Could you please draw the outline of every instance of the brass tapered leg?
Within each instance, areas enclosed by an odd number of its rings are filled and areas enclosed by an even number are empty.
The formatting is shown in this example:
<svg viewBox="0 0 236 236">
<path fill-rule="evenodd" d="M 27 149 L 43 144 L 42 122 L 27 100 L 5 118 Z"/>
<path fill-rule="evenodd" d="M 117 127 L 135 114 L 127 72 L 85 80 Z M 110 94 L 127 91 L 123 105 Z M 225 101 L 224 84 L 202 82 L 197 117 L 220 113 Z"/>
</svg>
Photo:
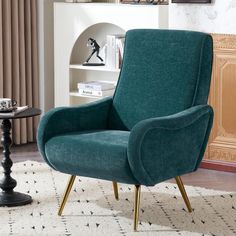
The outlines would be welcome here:
<svg viewBox="0 0 236 236">
<path fill-rule="evenodd" d="M 75 175 L 71 175 L 70 179 L 69 180 L 66 188 L 64 194 L 63 199 L 60 206 L 58 213 L 59 216 L 61 216 L 63 210 L 65 205 L 70 192 L 76 177 Z"/>
<path fill-rule="evenodd" d="M 141 185 L 135 185 L 135 195 L 134 210 L 134 231 L 137 231 L 138 222 L 139 218 L 139 214 L 140 200 L 141 189 Z"/>
<path fill-rule="evenodd" d="M 180 177 L 181 176 L 176 176 L 178 177 L 175 177 L 176 182 L 183 198 L 189 212 L 192 212 L 192 208 L 188 197 L 186 192 L 182 181 Z"/>
<path fill-rule="evenodd" d="M 117 200 L 119 200 L 118 189 L 118 187 L 117 182 L 113 182 L 113 186 L 115 198 Z"/>
</svg>

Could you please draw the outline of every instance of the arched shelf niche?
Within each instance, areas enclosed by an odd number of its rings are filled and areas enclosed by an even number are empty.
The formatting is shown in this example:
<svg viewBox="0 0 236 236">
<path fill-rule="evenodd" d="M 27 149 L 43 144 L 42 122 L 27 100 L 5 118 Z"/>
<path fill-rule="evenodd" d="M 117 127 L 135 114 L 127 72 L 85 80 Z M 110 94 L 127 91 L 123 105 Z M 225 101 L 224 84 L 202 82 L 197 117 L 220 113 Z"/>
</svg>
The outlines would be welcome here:
<svg viewBox="0 0 236 236">
<path fill-rule="evenodd" d="M 102 48 L 106 43 L 106 36 L 110 34 L 125 34 L 125 30 L 118 26 L 110 23 L 98 23 L 89 27 L 80 34 L 75 43 L 72 49 L 70 61 L 71 64 L 82 64 L 87 58 L 91 51 L 91 49 L 87 46 L 87 42 L 89 38 L 91 38 L 95 39 L 102 49 Z M 91 62 L 96 62 L 96 57 L 95 55 L 91 58 Z"/>
<path fill-rule="evenodd" d="M 125 30 L 117 25 L 109 23 L 98 23 L 89 27 L 80 34 L 72 48 L 70 59 L 70 95 L 70 104 L 73 105 L 81 104 L 93 101 L 99 99 L 99 97 L 91 97 L 79 96 L 77 92 L 78 92 L 77 84 L 80 82 L 95 81 L 111 81 L 116 82 L 118 78 L 119 74 L 119 69 L 111 69 L 104 66 L 84 66 L 82 65 L 87 59 L 91 52 L 91 48 L 87 46 L 88 39 L 92 38 L 96 40 L 100 47 L 100 56 L 105 60 L 105 51 L 104 47 L 106 42 L 107 35 L 116 34 L 125 34 Z M 93 55 L 89 62 L 100 62 L 96 55 Z"/>
</svg>

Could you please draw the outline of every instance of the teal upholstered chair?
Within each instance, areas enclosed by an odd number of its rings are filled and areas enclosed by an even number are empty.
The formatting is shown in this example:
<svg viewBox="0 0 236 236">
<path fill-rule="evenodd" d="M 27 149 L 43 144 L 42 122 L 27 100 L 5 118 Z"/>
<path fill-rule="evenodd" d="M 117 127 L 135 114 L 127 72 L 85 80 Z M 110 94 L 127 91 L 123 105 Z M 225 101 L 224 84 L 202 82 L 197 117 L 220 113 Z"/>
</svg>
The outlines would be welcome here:
<svg viewBox="0 0 236 236">
<path fill-rule="evenodd" d="M 196 171 L 203 157 L 212 125 L 213 115 L 213 110 L 207 103 L 211 76 L 212 62 L 212 39 L 210 35 L 198 32 L 170 30 L 158 30 L 142 29 L 128 31 L 126 35 L 123 63 L 117 87 L 113 98 L 107 98 L 97 102 L 80 106 L 55 108 L 45 114 L 40 123 L 38 131 L 38 145 L 41 153 L 45 160 L 53 169 L 71 175 L 59 212 L 61 214 L 74 181 L 77 175 L 103 179 L 112 181 L 116 198 L 118 198 L 117 182 L 132 184 L 135 188 L 134 231 L 137 227 L 141 185 L 151 186 L 171 178 L 175 178 L 190 213 L 192 209 L 180 177 L 181 175 Z"/>
</svg>

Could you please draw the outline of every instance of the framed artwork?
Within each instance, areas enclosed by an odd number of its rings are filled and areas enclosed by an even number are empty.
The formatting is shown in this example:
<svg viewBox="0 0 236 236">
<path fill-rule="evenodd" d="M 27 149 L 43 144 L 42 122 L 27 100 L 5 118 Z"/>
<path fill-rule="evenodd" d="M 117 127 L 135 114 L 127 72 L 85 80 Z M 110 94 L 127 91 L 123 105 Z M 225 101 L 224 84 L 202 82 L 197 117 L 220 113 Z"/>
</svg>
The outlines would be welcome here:
<svg viewBox="0 0 236 236">
<path fill-rule="evenodd" d="M 172 3 L 211 3 L 211 0 L 172 0 Z"/>
</svg>

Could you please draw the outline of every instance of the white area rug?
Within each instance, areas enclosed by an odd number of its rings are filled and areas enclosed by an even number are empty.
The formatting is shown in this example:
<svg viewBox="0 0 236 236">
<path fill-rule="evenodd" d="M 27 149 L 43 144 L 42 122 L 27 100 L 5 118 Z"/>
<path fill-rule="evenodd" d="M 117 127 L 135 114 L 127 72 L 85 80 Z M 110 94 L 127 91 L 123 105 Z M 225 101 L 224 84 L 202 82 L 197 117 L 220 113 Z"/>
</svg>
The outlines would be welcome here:
<svg viewBox="0 0 236 236">
<path fill-rule="evenodd" d="M 125 184 L 119 185 L 119 192 L 120 200 L 116 201 L 113 194 L 112 182 L 77 177 L 74 186 L 64 210 L 64 215 L 61 217 L 57 216 L 57 211 L 66 185 L 68 180 L 68 176 L 51 170 L 46 164 L 34 162 L 14 163 L 12 176 L 17 179 L 18 184 L 15 190 L 21 192 L 27 193 L 31 195 L 33 199 L 33 204 L 19 207 L 9 208 L 6 207 L 0 208 L 0 236 L 11 235 L 74 235 L 78 236 L 83 235 L 88 236 L 93 235 L 97 236 L 104 235 L 133 235 L 137 236 L 142 235 L 156 235 L 161 236 L 174 235 L 212 235 L 227 236 L 236 235 L 236 193 L 211 190 L 197 187 L 186 186 L 186 190 L 189 196 L 194 212 L 190 214 L 185 210 L 186 208 L 182 198 L 176 185 L 169 183 L 161 183 L 152 188 L 142 187 L 139 232 L 132 232 L 133 224 L 133 187 Z"/>
</svg>

